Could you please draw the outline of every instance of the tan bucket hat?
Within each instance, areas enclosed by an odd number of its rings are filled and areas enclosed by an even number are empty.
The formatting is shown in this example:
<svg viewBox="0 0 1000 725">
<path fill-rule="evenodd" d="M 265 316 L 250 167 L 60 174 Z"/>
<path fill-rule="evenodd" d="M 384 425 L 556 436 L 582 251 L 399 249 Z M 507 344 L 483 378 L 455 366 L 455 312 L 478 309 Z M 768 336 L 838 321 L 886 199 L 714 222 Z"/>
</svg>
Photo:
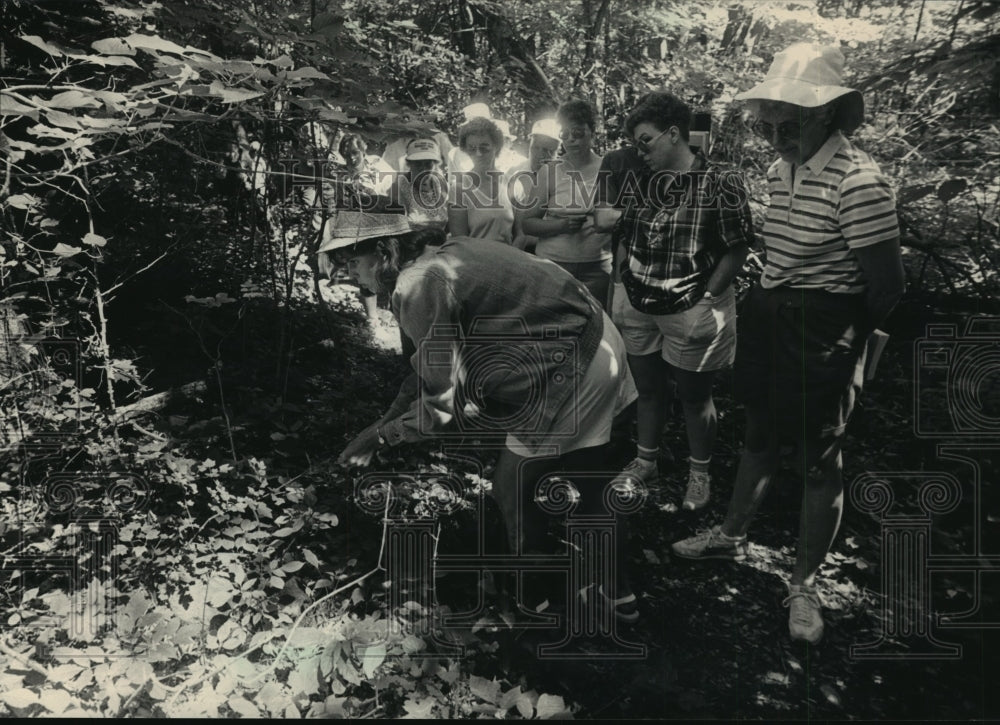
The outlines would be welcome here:
<svg viewBox="0 0 1000 725">
<path fill-rule="evenodd" d="M 318 253 L 328 252 L 355 244 L 368 239 L 408 234 L 411 230 L 407 217 L 401 214 L 378 213 L 362 211 L 338 211 L 332 227 L 321 244 Z"/>
<path fill-rule="evenodd" d="M 776 54 L 772 63 L 763 81 L 749 90 L 734 96 L 737 101 L 758 100 L 779 101 L 807 108 L 819 107 L 842 97 L 839 112 L 842 130 L 848 134 L 862 124 L 864 116 L 864 102 L 861 93 L 854 89 L 841 85 L 845 57 L 838 47 L 809 43 L 797 43 Z"/>
</svg>

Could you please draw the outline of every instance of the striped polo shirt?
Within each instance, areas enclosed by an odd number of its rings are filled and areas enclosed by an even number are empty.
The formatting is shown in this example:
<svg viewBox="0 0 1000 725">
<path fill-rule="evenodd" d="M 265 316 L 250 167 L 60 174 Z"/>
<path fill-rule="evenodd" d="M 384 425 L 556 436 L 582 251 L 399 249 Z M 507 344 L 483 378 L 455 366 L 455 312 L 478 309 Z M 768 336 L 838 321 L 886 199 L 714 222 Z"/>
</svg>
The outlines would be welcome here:
<svg viewBox="0 0 1000 725">
<path fill-rule="evenodd" d="M 767 262 L 761 280 L 763 288 L 787 287 L 817 289 L 838 293 L 858 293 L 865 290 L 866 280 L 856 257 L 851 250 L 899 238 L 899 232 L 893 192 L 879 168 L 866 153 L 856 148 L 839 132 L 835 132 L 807 162 L 796 169 L 793 189 L 791 165 L 779 158 L 768 170 L 770 202 L 762 232 L 766 249 Z"/>
</svg>

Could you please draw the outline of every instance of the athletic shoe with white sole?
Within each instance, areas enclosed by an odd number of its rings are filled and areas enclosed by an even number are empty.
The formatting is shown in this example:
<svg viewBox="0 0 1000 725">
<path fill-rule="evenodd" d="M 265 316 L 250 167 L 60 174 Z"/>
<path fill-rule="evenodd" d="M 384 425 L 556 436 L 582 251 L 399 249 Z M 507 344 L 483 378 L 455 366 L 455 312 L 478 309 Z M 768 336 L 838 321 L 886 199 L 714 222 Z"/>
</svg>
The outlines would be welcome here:
<svg viewBox="0 0 1000 725">
<path fill-rule="evenodd" d="M 824 625 L 821 612 L 822 605 L 818 593 L 815 588 L 804 585 L 789 585 L 789 595 L 784 599 L 783 605 L 789 608 L 789 630 L 791 638 L 813 644 L 817 644 L 823 635 Z"/>
<path fill-rule="evenodd" d="M 722 533 L 719 525 L 711 528 L 700 532 L 696 535 L 672 544 L 672 550 L 677 556 L 688 559 L 724 559 L 736 561 L 745 560 L 748 550 L 747 536 L 736 538 L 727 536 Z"/>
</svg>

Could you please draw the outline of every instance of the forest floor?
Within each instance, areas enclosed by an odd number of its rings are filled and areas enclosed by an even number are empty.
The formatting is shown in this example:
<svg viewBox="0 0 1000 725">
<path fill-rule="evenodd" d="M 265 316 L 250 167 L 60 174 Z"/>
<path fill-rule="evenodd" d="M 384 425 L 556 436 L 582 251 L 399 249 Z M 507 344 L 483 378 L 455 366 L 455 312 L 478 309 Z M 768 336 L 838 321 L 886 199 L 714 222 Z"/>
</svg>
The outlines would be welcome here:
<svg viewBox="0 0 1000 725">
<path fill-rule="evenodd" d="M 976 437 L 954 406 L 977 404 L 985 432 L 998 419 L 997 396 L 981 390 L 971 397 L 945 370 L 912 364 L 929 321 L 957 324 L 957 338 L 944 340 L 956 358 L 989 349 L 990 341 L 961 343 L 967 313 L 933 314 L 914 302 L 897 314 L 876 376 L 859 399 L 844 447 L 845 506 L 841 530 L 819 576 L 827 630 L 818 646 L 790 642 L 784 598 L 793 558 L 802 486 L 789 464 L 783 467 L 750 531 L 750 556 L 743 562 L 685 562 L 672 557 L 670 544 L 722 519 L 741 446 L 742 422 L 727 375 L 716 381 L 719 437 L 712 465 L 712 501 L 697 513 L 679 509 L 686 477 L 686 441 L 676 414 L 662 441 L 675 460 L 661 460 L 661 480 L 630 520 L 629 574 L 640 604 L 637 624 L 617 627 L 615 640 L 575 639 L 561 657 L 539 656 L 539 645 L 558 643 L 566 631 L 564 618 L 547 630 L 511 626 L 509 602 L 495 592 L 499 579 L 459 573 L 438 578 L 436 593 L 380 574 L 367 579 L 303 623 L 317 629 L 328 615 L 379 618 L 390 604 L 437 603 L 432 629 L 466 650 L 459 663 L 442 648 L 434 685 L 407 675 L 336 685 L 323 706 L 324 689 L 296 703 L 316 714 L 362 715 L 361 704 L 375 700 L 378 715 L 510 717 L 523 708 L 518 693 L 534 692 L 523 714 L 571 714 L 577 718 L 754 719 L 987 719 L 1000 717 L 1000 693 L 994 686 L 1000 643 L 1000 589 L 985 557 L 1000 555 L 1000 490 L 990 484 L 1000 462 L 996 438 Z M 213 461 L 259 458 L 283 491 L 301 485 L 298 505 L 333 514 L 334 528 L 274 531 L 292 573 L 268 599 L 268 616 L 279 622 L 282 607 L 294 614 L 327 588 L 371 570 L 385 553 L 383 521 L 359 507 L 359 486 L 375 474 L 426 491 L 446 479 L 460 482 L 466 505 L 438 520 L 436 552 L 469 555 L 479 539 L 491 542 L 499 535 L 494 507 L 483 494 L 496 454 L 466 447 L 457 459 L 441 441 L 392 449 L 367 470 L 347 470 L 334 461 L 349 439 L 384 413 L 406 371 L 392 315 L 383 309 L 374 336 L 350 287 L 331 296 L 332 309 L 208 311 L 237 317 L 238 324 L 183 324 L 144 314 L 130 332 L 142 359 L 168 361 L 154 382 L 157 390 L 205 375 L 205 350 L 216 350 L 225 402 L 211 392 L 173 404 L 158 417 L 172 448 Z M 908 573 L 882 563 L 894 525 L 924 528 L 931 557 L 951 556 L 947 565 L 912 565 Z M 896 498 L 883 517 L 858 509 L 855 482 L 869 473 L 882 476 Z M 159 558 L 133 575 L 151 594 L 177 578 L 166 561 L 191 562 L 185 555 L 163 558 L 191 542 L 164 542 Z M 196 530 L 200 551 L 209 552 L 229 534 L 207 520 Z M 616 440 L 607 470 L 619 470 L 635 451 L 628 432 Z M 249 599 L 234 597 L 220 607 L 249 621 L 255 616 Z M 952 494 L 920 492 L 922 483 L 944 480 L 956 482 Z M 440 615 L 472 610 L 472 626 L 456 626 Z M 193 332 L 220 331 L 219 344 L 196 345 Z M 139 697 L 140 714 L 170 713 Z M 449 692 L 458 697 L 457 671 L 463 672 L 461 703 L 445 703 Z M 928 501 L 944 513 L 927 517 L 917 506 Z M 273 359 L 282 346 L 291 352 L 280 366 Z M 851 648 L 883 641 L 866 655 Z M 208 714 L 228 714 L 212 705 Z M 925 581 L 924 595 L 912 586 Z"/>
<path fill-rule="evenodd" d="M 996 570 L 978 577 L 968 570 L 927 572 L 929 600 L 924 616 L 909 608 L 914 626 L 928 628 L 926 640 L 893 630 L 893 608 L 883 584 L 882 539 L 885 522 L 850 502 L 851 483 L 868 473 L 901 474 L 891 480 L 898 507 L 887 511 L 888 516 L 914 515 L 919 485 L 941 471 L 952 472 L 963 490 L 952 512 L 928 519 L 932 555 L 997 555 L 1000 551 L 1000 495 L 986 472 L 1000 470 L 1000 446 L 974 442 L 964 466 L 939 454 L 937 444 L 968 445 L 968 436 L 932 437 L 938 422 L 947 431 L 943 408 L 948 395 L 947 382 L 913 366 L 915 343 L 929 318 L 911 308 L 898 314 L 877 374 L 859 400 L 845 446 L 845 505 L 841 531 L 819 575 L 826 626 L 824 639 L 815 647 L 792 643 L 787 632 L 786 582 L 793 563 L 802 485 L 787 460 L 752 527 L 750 555 L 744 562 L 688 562 L 671 556 L 670 544 L 722 519 L 740 451 L 741 417 L 733 402 L 730 381 L 721 375 L 715 393 L 721 428 L 713 465 L 714 488 L 710 506 L 696 513 L 680 510 L 686 476 L 686 440 L 677 415 L 663 439 L 677 461 L 661 466 L 661 482 L 631 522 L 630 573 L 641 607 L 637 625 L 617 628 L 621 642 L 644 645 L 645 655 L 635 659 L 602 659 L 618 649 L 614 644 L 591 645 L 564 659 L 547 659 L 511 643 L 512 634 L 497 633 L 503 652 L 479 674 L 526 682 L 580 705 L 577 717 L 690 719 L 715 718 L 979 719 L 1000 717 L 1000 693 L 987 684 L 1000 668 L 1000 602 Z M 935 626 L 933 617 L 965 612 L 961 626 Z M 619 447 L 609 469 L 624 465 L 634 449 L 628 444 Z M 533 643 L 560 641 L 558 628 L 546 635 L 535 632 Z M 867 657 L 851 648 L 885 640 Z M 921 434 L 915 433 L 915 406 L 921 406 Z M 962 336 L 962 315 L 935 319 L 954 322 Z M 936 659 L 948 644 L 959 647 L 946 658 Z M 914 385 L 924 386 L 915 398 Z"/>
</svg>

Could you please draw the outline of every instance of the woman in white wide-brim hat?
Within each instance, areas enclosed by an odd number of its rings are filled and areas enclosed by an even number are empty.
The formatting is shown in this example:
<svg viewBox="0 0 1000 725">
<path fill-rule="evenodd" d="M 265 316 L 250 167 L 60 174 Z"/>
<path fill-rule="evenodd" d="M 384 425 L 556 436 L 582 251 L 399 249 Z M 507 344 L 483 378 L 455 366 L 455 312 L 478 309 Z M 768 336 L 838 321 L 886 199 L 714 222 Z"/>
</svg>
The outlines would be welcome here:
<svg viewBox="0 0 1000 725">
<path fill-rule="evenodd" d="M 843 497 L 841 440 L 861 383 L 867 337 L 884 321 L 904 291 L 904 280 L 893 191 L 871 158 L 845 138 L 863 122 L 864 105 L 861 93 L 842 84 L 843 55 L 838 48 L 801 42 L 777 54 L 763 82 L 735 97 L 746 102 L 753 117 L 752 129 L 780 155 L 768 170 L 770 203 L 762 233 L 768 259 L 759 284 L 751 291 L 739 316 L 734 386 L 747 411 L 746 439 L 727 516 L 723 524 L 674 544 L 673 549 L 681 557 L 743 559 L 747 554 L 746 532 L 777 466 L 779 445 L 795 444 L 805 485 L 796 560 L 785 605 L 790 606 L 789 627 L 792 638 L 814 643 L 823 635 L 821 606 L 814 580 L 839 528 Z"/>
</svg>

